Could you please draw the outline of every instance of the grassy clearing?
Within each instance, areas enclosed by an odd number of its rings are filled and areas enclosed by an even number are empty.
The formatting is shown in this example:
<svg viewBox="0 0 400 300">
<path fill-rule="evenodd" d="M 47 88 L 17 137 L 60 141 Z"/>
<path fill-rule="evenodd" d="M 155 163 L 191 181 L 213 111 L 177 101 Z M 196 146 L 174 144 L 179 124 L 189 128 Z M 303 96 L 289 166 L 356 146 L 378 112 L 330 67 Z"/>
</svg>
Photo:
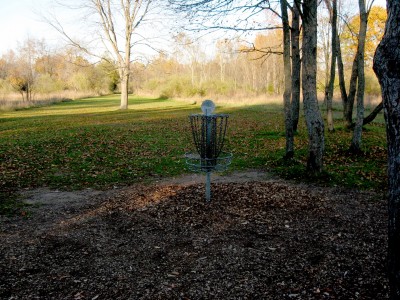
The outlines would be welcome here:
<svg viewBox="0 0 400 300">
<path fill-rule="evenodd" d="M 172 176 L 187 172 L 185 166 L 184 153 L 193 150 L 188 114 L 200 112 L 199 102 L 195 105 L 185 101 L 131 97 L 129 111 L 119 111 L 119 99 L 117 95 L 65 102 L 46 107 L 33 108 L 17 111 L 0 113 L 0 191 L 4 194 L 20 189 L 44 186 L 60 189 L 77 189 L 88 188 L 105 189 L 114 186 L 126 185 L 154 178 Z M 226 147 L 235 154 L 231 170 L 251 168 L 265 168 L 287 178 L 318 181 L 325 184 L 364 188 L 384 189 L 386 185 L 386 152 L 385 131 L 381 116 L 377 123 L 366 126 L 363 136 L 364 140 L 364 155 L 354 156 L 347 153 L 352 133 L 343 128 L 343 124 L 337 121 L 335 134 L 326 133 L 326 172 L 321 178 L 308 178 L 304 170 L 307 156 L 307 136 L 303 119 L 300 123 L 299 132 L 296 137 L 296 155 L 294 161 L 288 162 L 281 159 L 284 153 L 285 140 L 281 105 L 272 103 L 247 106 L 235 106 L 231 104 L 219 107 L 217 111 L 231 114 Z"/>
</svg>

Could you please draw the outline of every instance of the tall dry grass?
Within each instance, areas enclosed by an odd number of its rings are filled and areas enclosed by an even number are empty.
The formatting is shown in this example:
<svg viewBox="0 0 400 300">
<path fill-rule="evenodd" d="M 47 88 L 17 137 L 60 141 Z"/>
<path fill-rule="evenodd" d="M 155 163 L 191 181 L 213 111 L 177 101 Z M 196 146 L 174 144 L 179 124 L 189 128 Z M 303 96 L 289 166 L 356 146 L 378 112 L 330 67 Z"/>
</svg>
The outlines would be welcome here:
<svg viewBox="0 0 400 300">
<path fill-rule="evenodd" d="M 266 94 L 256 95 L 251 95 L 239 93 L 233 96 L 207 95 L 203 97 L 197 96 L 189 98 L 178 99 L 193 103 L 195 102 L 200 104 L 203 100 L 207 99 L 211 99 L 216 103 L 222 105 L 242 106 L 263 105 L 283 105 L 283 95 L 270 95 Z M 364 107 L 366 111 L 370 111 L 374 109 L 382 100 L 381 96 L 374 95 L 370 95 L 366 94 L 364 97 Z M 333 101 L 333 109 L 341 111 L 343 108 L 342 100 L 340 94 L 335 94 Z M 326 105 L 324 102 L 324 96 L 321 92 L 318 96 L 319 101 L 319 105 L 322 110 L 326 109 Z M 356 102 L 354 105 L 354 110 L 356 110 Z M 301 105 L 302 103 L 302 95 L 300 98 Z"/>
<path fill-rule="evenodd" d="M 92 92 L 66 91 L 62 91 L 45 94 L 35 93 L 33 96 L 33 100 L 30 101 L 22 100 L 22 97 L 20 93 L 0 93 L 0 111 L 8 111 L 21 109 L 31 107 L 44 106 L 49 105 L 60 102 L 64 102 L 82 98 L 98 96 L 96 93 Z"/>
</svg>

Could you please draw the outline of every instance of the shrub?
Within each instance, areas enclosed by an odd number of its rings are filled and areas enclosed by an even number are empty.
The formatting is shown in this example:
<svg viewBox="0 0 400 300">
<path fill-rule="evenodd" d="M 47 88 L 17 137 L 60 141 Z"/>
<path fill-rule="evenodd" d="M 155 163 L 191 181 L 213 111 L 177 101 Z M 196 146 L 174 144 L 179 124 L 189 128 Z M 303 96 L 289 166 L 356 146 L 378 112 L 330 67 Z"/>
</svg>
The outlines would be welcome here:
<svg viewBox="0 0 400 300">
<path fill-rule="evenodd" d="M 58 80 L 53 78 L 48 74 L 43 74 L 38 78 L 36 83 L 35 86 L 35 90 L 40 93 L 48 93 L 63 90 L 65 86 L 62 82 Z"/>
</svg>

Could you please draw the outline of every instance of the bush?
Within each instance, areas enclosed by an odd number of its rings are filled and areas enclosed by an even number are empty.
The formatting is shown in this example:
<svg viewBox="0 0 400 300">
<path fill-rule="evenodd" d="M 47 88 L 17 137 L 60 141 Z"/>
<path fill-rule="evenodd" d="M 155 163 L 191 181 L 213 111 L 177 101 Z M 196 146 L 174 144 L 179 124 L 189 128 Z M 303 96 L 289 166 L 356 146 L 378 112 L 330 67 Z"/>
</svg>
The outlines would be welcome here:
<svg viewBox="0 0 400 300">
<path fill-rule="evenodd" d="M 146 82 L 144 86 L 146 90 L 148 90 L 153 94 L 158 94 L 160 98 L 166 99 L 176 97 L 193 97 L 198 96 L 203 97 L 207 95 L 211 95 L 230 96 L 235 93 L 235 86 L 234 82 L 226 81 L 215 80 L 211 80 L 201 83 L 193 85 L 190 77 L 180 76 L 173 76 L 164 80 L 158 79 L 153 79 Z"/>
<path fill-rule="evenodd" d="M 49 74 L 43 74 L 38 78 L 36 83 L 35 86 L 35 90 L 40 93 L 49 93 L 57 91 L 63 90 L 65 86 L 64 83 L 51 77 Z"/>
<path fill-rule="evenodd" d="M 75 90 L 78 91 L 86 91 L 91 90 L 92 87 L 89 79 L 86 75 L 81 72 L 77 72 L 71 76 L 69 82 L 68 82 L 70 87 Z"/>
<path fill-rule="evenodd" d="M 177 76 L 169 79 L 159 85 L 160 91 L 160 97 L 172 98 L 173 97 L 183 97 L 181 96 L 189 97 L 193 96 L 197 94 L 197 88 L 193 87 L 189 79 Z"/>
</svg>

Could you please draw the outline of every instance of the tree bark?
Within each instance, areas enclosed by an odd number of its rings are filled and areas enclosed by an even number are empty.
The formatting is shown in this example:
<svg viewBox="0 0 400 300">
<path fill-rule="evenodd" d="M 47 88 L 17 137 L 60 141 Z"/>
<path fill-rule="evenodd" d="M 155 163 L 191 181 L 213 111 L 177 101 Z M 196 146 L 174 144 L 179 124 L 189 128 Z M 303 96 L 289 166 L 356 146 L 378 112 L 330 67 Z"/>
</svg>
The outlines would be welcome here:
<svg viewBox="0 0 400 300">
<path fill-rule="evenodd" d="M 286 0 L 280 0 L 282 16 L 283 34 L 283 51 L 284 73 L 284 80 L 285 80 L 283 97 L 284 101 L 285 127 L 286 145 L 285 158 L 289 159 L 293 158 L 294 154 L 294 138 L 293 134 L 292 113 L 291 101 L 292 89 L 291 91 L 292 85 L 290 55 L 290 31 Z"/>
<path fill-rule="evenodd" d="M 299 9 L 298 5 L 301 5 L 295 1 L 293 5 L 292 18 L 291 38 L 292 56 L 292 97 L 291 101 L 292 109 L 292 115 L 293 131 L 296 132 L 298 127 L 300 106 L 300 80 L 301 70 L 300 47 L 300 16 Z"/>
<path fill-rule="evenodd" d="M 324 125 L 318 104 L 316 83 L 317 65 L 317 0 L 305 0 L 303 3 L 303 42 L 302 75 L 303 99 L 305 116 L 309 139 L 309 154 L 307 168 L 311 173 L 317 174 L 321 172 L 323 167 L 324 141 Z"/>
<path fill-rule="evenodd" d="M 348 97 L 347 93 L 346 88 L 344 73 L 344 68 L 341 51 L 341 49 L 340 38 L 338 34 L 337 39 L 337 55 L 338 73 L 341 96 L 343 108 L 343 118 L 345 121 L 346 117 L 346 109 L 348 101 Z"/>
<path fill-rule="evenodd" d="M 129 73 L 127 74 L 122 74 L 121 79 L 121 92 L 120 109 L 123 110 L 128 109 L 128 99 L 129 81 Z"/>
<path fill-rule="evenodd" d="M 337 47 L 337 0 L 332 0 L 332 6 L 330 10 L 331 20 L 331 45 L 332 51 L 330 69 L 330 75 L 329 82 L 326 88 L 325 98 L 325 102 L 327 106 L 327 116 L 328 130 L 333 133 L 334 129 L 333 116 L 333 111 L 332 107 L 333 97 L 334 85 L 336 65 Z"/>
<path fill-rule="evenodd" d="M 383 102 L 380 102 L 375 108 L 368 116 L 364 118 L 363 123 L 363 125 L 369 124 L 370 123 L 375 119 L 378 114 L 383 108 Z"/>
<path fill-rule="evenodd" d="M 388 179 L 389 183 L 388 200 L 388 210 L 389 214 L 388 227 L 388 272 L 391 300 L 400 299 L 400 193 L 400 104 L 400 16 L 400 1 L 396 0 L 387 0 L 387 4 L 388 18 L 386 22 L 385 33 L 375 53 L 373 67 L 381 86 L 383 101 L 383 106 L 387 132 L 388 154 Z"/>
<path fill-rule="evenodd" d="M 354 102 L 356 94 L 357 89 L 358 71 L 358 50 L 353 61 L 352 70 L 350 79 L 349 92 L 347 98 L 347 104 L 344 108 L 344 116 L 346 125 L 348 128 L 351 127 L 353 117 L 353 112 Z"/>
<path fill-rule="evenodd" d="M 357 88 L 357 117 L 353 134 L 352 142 L 350 148 L 351 152 L 357 153 L 361 152 L 362 130 L 364 115 L 364 94 L 365 86 L 364 65 L 364 61 L 365 43 L 367 27 L 368 15 L 366 8 L 365 0 L 359 0 L 360 20 L 360 26 L 358 39 L 357 56 L 357 69 L 358 73 Z"/>
<path fill-rule="evenodd" d="M 363 126 L 368 124 L 371 123 L 382 110 L 383 108 L 383 102 L 380 102 L 374 109 L 370 114 L 363 119 Z M 355 123 L 353 123 L 351 129 L 354 129 L 355 125 Z"/>
</svg>

